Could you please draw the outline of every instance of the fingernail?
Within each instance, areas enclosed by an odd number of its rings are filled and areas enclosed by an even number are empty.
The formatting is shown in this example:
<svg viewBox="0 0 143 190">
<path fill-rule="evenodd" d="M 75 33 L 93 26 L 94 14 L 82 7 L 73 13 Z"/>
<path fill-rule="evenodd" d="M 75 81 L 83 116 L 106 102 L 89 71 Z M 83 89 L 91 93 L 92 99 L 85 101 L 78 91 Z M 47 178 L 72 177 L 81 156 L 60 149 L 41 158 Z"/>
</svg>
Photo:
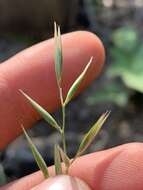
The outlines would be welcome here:
<svg viewBox="0 0 143 190">
<path fill-rule="evenodd" d="M 78 178 L 69 176 L 67 175 L 60 175 L 58 176 L 52 177 L 44 181 L 44 182 L 37 186 L 31 189 L 32 190 L 91 190 L 91 189 L 85 182 Z"/>
</svg>

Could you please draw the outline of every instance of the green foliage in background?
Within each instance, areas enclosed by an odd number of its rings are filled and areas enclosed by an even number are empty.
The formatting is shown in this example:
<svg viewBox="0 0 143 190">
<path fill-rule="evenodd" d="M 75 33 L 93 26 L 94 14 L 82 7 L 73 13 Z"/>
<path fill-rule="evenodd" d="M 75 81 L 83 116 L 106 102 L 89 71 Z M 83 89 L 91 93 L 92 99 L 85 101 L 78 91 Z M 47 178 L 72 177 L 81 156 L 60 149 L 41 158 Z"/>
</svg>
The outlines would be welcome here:
<svg viewBox="0 0 143 190">
<path fill-rule="evenodd" d="M 91 96 L 87 97 L 86 101 L 88 105 L 94 105 L 100 103 L 104 103 L 109 102 L 113 103 L 118 106 L 120 107 L 124 107 L 127 104 L 130 92 L 131 91 L 129 91 L 120 83 L 116 81 L 112 81 L 107 82 L 103 87 L 102 85 L 102 88 L 97 91 L 96 92 L 93 96 L 93 93 Z"/>
<path fill-rule="evenodd" d="M 102 5 L 102 1 L 100 0 L 90 0 L 93 6 L 101 6 Z"/>
<path fill-rule="evenodd" d="M 111 49 L 111 52 L 113 59 L 114 62 L 107 72 L 108 76 L 111 77 L 115 77 L 119 76 L 127 87 L 140 92 L 143 93 L 143 44 L 140 40 L 140 38 L 137 32 L 134 28 L 128 27 L 124 27 L 120 29 L 119 29 L 113 33 L 113 38 L 114 48 Z"/>
<path fill-rule="evenodd" d="M 91 104 L 103 101 L 106 102 L 112 102 L 118 105 L 119 106 L 125 106 L 127 103 L 130 96 L 135 91 L 139 91 L 137 92 L 143 93 L 143 44 L 141 39 L 140 41 L 140 37 L 136 29 L 133 27 L 125 26 L 127 27 L 122 27 L 114 31 L 112 35 L 112 41 L 113 45 L 110 50 L 112 59 L 112 62 L 106 72 L 106 76 L 109 80 L 110 82 L 104 86 L 101 90 L 94 95 L 87 99 L 87 103 Z M 119 78 L 120 80 L 118 81 L 115 79 Z"/>
<path fill-rule="evenodd" d="M 5 184 L 7 180 L 6 181 L 6 176 L 4 172 L 3 166 L 0 164 L 0 186 Z"/>
</svg>

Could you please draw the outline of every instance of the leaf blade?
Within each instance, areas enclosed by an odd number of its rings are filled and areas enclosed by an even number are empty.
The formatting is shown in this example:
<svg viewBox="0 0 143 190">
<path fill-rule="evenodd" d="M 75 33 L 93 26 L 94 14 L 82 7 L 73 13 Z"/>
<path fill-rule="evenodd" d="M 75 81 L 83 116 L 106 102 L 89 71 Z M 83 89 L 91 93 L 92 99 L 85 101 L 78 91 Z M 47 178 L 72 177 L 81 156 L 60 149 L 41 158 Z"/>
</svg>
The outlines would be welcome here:
<svg viewBox="0 0 143 190">
<path fill-rule="evenodd" d="M 106 111 L 108 112 L 106 112 L 103 114 L 101 116 L 98 120 L 90 129 L 85 135 L 83 138 L 83 140 L 82 140 L 76 155 L 76 157 L 80 156 L 89 146 L 92 142 L 100 130 L 102 126 L 108 117 L 110 113 L 111 112 Z"/>
<path fill-rule="evenodd" d="M 93 59 L 93 57 L 91 57 L 90 60 L 86 66 L 83 71 L 80 75 L 75 81 L 70 88 L 68 92 L 65 100 L 64 105 L 67 105 L 71 99 L 72 99 L 78 88 L 86 73 L 89 67 L 90 66 Z"/>
<path fill-rule="evenodd" d="M 56 175 L 58 175 L 62 174 L 62 170 L 61 161 L 60 153 L 58 147 L 58 145 L 55 145 L 54 150 L 54 157 L 55 171 Z"/>
<path fill-rule="evenodd" d="M 39 168 L 42 172 L 45 178 L 48 178 L 49 176 L 49 174 L 46 163 L 45 162 L 41 155 L 34 144 L 33 143 L 31 139 L 24 128 L 22 127 L 24 134 L 27 140 L 33 155 L 37 164 Z"/>
<path fill-rule="evenodd" d="M 19 90 L 24 96 L 31 104 L 42 117 L 52 126 L 59 130 L 60 130 L 60 128 L 54 118 L 43 108 L 35 101 L 29 96 L 24 92 L 21 90 Z"/>
</svg>

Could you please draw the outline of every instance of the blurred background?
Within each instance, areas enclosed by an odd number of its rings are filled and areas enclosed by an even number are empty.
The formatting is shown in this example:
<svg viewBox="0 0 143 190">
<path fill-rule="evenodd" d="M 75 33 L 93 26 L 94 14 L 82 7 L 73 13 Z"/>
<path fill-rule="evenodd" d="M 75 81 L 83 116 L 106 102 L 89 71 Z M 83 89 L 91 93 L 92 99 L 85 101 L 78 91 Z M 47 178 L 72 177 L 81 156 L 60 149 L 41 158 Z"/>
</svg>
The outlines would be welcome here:
<svg viewBox="0 0 143 190">
<path fill-rule="evenodd" d="M 106 64 L 101 76 L 81 95 L 76 98 L 70 105 L 67 110 L 67 123 L 68 127 L 66 132 L 69 145 L 68 151 L 72 157 L 75 152 L 82 136 L 101 114 L 107 110 L 111 110 L 111 115 L 98 136 L 90 148 L 88 152 L 104 149 L 125 143 L 137 141 L 143 143 L 143 130 L 142 126 L 143 120 L 143 26 L 143 0 L 73 0 L 69 1 L 65 0 L 29 0 L 0 0 L 0 60 L 3 61 L 23 49 L 53 36 L 53 21 L 56 20 L 61 27 L 62 33 L 78 30 L 87 30 L 97 34 L 103 41 L 106 51 Z M 13 180 L 33 172 L 37 170 L 37 167 L 26 142 L 23 136 L 21 136 L 0 154 L 0 184 Z M 48 165 L 53 164 L 53 144 L 58 141 L 60 143 L 59 135 L 55 131 L 51 131 L 45 122 L 41 120 L 29 131 L 29 135 L 33 137 L 33 141 L 37 146 L 45 159 Z M 55 117 L 59 118 L 60 112 L 59 110 L 54 113 Z"/>
</svg>

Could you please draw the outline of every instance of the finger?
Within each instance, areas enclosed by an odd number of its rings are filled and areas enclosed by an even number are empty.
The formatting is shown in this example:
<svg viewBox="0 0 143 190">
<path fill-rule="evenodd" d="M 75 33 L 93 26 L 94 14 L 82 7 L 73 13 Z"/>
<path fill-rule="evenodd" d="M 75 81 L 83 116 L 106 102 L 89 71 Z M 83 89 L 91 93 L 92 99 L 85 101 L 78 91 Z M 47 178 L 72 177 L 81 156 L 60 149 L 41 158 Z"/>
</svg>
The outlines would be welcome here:
<svg viewBox="0 0 143 190">
<path fill-rule="evenodd" d="M 0 66 L 0 122 L 1 126 L 0 141 L 0 149 L 3 148 L 17 136 L 21 133 L 21 128 L 19 123 L 23 123 L 24 127 L 30 127 L 35 121 L 39 119 L 39 115 L 18 91 L 18 89 L 21 89 L 29 95 L 50 112 L 57 108 L 59 101 L 56 82 L 55 78 L 54 65 L 54 43 L 53 39 L 52 39 L 34 46 L 18 54 L 1 65 Z M 80 90 L 87 86 L 99 73 L 102 67 L 105 58 L 104 53 L 104 49 L 101 42 L 94 34 L 87 32 L 74 32 L 69 34 L 63 35 L 64 69 L 63 67 L 63 89 L 65 94 L 73 82 L 81 72 L 89 60 L 92 55 L 94 57 L 93 62 L 85 79 L 81 85 Z"/>
<path fill-rule="evenodd" d="M 39 185 L 38 185 L 35 187 L 30 190 L 52 190 L 50 189 L 55 190 L 91 190 L 91 188 L 82 180 L 78 178 L 65 175 L 58 175 L 60 176 L 56 176 L 48 179 L 43 182 Z"/>
<path fill-rule="evenodd" d="M 143 145 L 142 143 L 132 143 L 116 147 L 115 148 L 87 155 L 80 158 L 72 165 L 70 171 L 69 175 L 78 177 L 85 181 L 93 190 L 142 190 L 143 188 Z M 40 171 L 36 173 L 21 179 L 6 187 L 2 188 L 2 190 L 17 190 L 21 189 L 25 190 L 30 189 L 34 187 L 43 182 L 43 177 Z M 49 168 L 51 175 L 54 175 L 53 168 Z"/>
<path fill-rule="evenodd" d="M 112 149 L 113 150 L 104 151 L 93 156 L 92 155 L 88 157 L 88 159 L 84 157 L 74 165 L 71 171 L 73 176 L 74 175 L 75 175 L 82 178 L 83 180 L 87 181 L 92 188 L 94 190 L 139 190 L 143 189 L 143 180 L 142 182 L 143 174 L 143 144 L 141 143 L 134 143 L 125 145 Z M 87 171 L 89 171 L 90 169 L 90 173 L 91 174 L 87 175 Z M 86 168 L 83 167 L 86 162 Z M 78 167 L 80 170 L 75 169 Z"/>
</svg>

